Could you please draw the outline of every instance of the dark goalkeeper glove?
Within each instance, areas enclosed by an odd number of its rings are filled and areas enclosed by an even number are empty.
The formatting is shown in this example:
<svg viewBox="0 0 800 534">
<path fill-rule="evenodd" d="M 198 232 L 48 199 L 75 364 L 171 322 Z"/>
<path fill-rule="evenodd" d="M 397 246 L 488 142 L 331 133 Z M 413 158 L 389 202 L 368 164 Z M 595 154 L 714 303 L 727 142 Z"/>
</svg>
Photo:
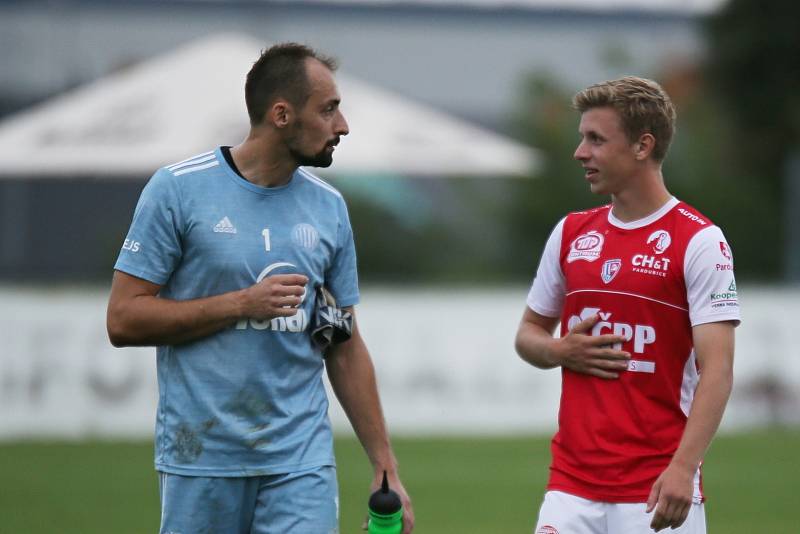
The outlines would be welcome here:
<svg viewBox="0 0 800 534">
<path fill-rule="evenodd" d="M 351 313 L 338 307 L 334 297 L 320 284 L 316 289 L 316 296 L 312 321 L 311 337 L 315 345 L 324 353 L 331 345 L 341 343 L 348 340 L 352 336 L 353 317 Z"/>
</svg>

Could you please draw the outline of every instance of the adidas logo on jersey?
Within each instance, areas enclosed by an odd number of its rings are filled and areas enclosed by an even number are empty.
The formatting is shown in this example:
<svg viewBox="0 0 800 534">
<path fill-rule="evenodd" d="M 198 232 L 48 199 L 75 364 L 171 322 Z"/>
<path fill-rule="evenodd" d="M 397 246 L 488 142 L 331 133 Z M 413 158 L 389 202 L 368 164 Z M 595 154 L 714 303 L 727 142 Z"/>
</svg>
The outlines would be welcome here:
<svg viewBox="0 0 800 534">
<path fill-rule="evenodd" d="M 213 227 L 213 232 L 218 233 L 226 233 L 235 234 L 238 232 L 227 216 L 226 216 Z"/>
</svg>

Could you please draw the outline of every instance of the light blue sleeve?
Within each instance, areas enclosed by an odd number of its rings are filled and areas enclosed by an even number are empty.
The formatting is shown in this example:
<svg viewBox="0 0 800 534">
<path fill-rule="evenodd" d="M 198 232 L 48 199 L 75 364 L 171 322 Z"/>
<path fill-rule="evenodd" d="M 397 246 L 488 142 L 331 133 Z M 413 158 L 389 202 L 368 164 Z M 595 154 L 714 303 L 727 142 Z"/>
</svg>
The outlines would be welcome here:
<svg viewBox="0 0 800 534">
<path fill-rule="evenodd" d="M 153 176 L 143 190 L 136 207 L 131 225 L 114 268 L 125 273 L 162 285 L 167 282 L 180 261 L 182 256 L 182 236 L 183 224 L 177 179 L 164 169 L 160 169 Z"/>
<path fill-rule="evenodd" d="M 346 206 L 342 200 L 340 214 L 337 249 L 330 267 L 325 274 L 325 285 L 334 297 L 339 307 L 353 306 L 359 302 L 359 296 L 356 254 L 353 235 Z"/>
</svg>

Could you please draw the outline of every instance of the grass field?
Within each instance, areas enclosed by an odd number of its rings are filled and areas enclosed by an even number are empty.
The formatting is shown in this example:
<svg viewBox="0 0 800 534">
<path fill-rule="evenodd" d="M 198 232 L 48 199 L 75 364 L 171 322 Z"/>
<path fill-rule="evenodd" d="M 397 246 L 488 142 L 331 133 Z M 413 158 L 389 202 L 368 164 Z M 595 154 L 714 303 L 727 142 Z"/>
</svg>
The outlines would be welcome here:
<svg viewBox="0 0 800 534">
<path fill-rule="evenodd" d="M 157 482 L 152 466 L 152 446 L 148 443 L 25 443 L 0 444 L 0 533 L 29 534 L 48 533 L 113 534 L 157 532 L 158 518 Z M 544 485 L 549 457 L 547 438 L 480 438 L 400 439 L 394 441 L 405 483 L 412 495 L 420 534 L 482 534 L 531 533 Z M 797 482 L 800 477 L 800 430 L 775 431 L 717 438 L 707 458 L 704 474 L 710 534 L 799 534 Z M 370 471 L 359 444 L 352 439 L 337 439 L 341 501 L 341 533 L 357 533 L 365 513 Z"/>
</svg>

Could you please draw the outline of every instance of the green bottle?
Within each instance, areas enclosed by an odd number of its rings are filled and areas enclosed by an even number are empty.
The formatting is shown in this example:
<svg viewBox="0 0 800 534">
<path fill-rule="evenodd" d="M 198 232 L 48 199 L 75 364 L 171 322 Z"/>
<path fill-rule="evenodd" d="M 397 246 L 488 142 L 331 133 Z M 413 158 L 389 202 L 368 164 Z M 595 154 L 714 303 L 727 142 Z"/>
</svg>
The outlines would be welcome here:
<svg viewBox="0 0 800 534">
<path fill-rule="evenodd" d="M 370 496 L 368 507 L 369 507 L 368 534 L 400 534 L 402 531 L 402 516 L 403 514 L 402 503 L 398 494 L 389 488 L 386 471 L 384 471 L 381 487 Z"/>
</svg>

